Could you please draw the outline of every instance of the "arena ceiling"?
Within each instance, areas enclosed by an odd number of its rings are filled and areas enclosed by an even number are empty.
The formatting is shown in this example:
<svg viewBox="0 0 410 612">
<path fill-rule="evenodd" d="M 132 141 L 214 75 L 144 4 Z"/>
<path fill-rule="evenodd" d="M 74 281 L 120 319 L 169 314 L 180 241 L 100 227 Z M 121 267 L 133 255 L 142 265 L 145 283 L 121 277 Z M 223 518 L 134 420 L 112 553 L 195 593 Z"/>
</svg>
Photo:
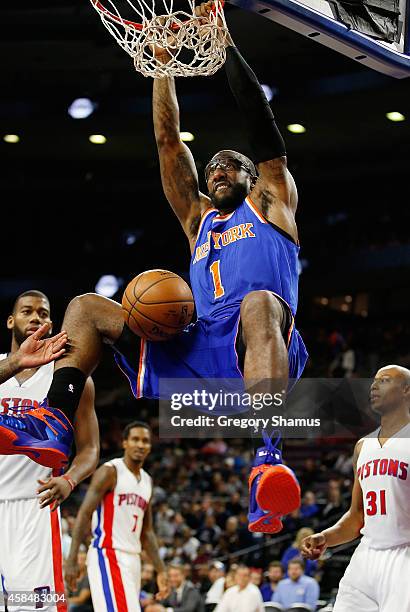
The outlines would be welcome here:
<svg viewBox="0 0 410 612">
<path fill-rule="evenodd" d="M 3 234 L 3 250 L 9 254 L 2 274 L 20 279 L 33 245 L 37 245 L 44 234 L 49 238 L 43 254 L 29 261 L 34 272 L 43 278 L 52 267 L 54 278 L 72 273 L 85 275 L 81 290 L 88 288 L 87 265 L 98 275 L 101 267 L 114 270 L 118 261 L 121 269 L 171 266 L 180 270 L 187 260 L 186 248 L 179 227 L 162 196 L 151 118 L 151 81 L 135 73 L 130 59 L 111 38 L 87 0 L 39 0 L 35 3 L 25 0 L 0 7 L 1 22 L 2 94 L 0 101 L 0 149 L 3 216 L 13 231 Z M 398 80 L 379 74 L 319 44 L 248 11 L 227 6 L 227 19 L 235 41 L 261 80 L 275 91 L 272 106 L 287 143 L 290 166 L 297 180 L 301 202 L 299 220 L 304 230 L 304 242 L 313 249 L 321 233 L 327 231 L 326 214 L 368 208 L 370 225 L 376 212 L 403 206 L 403 184 L 409 168 L 410 116 L 403 123 L 392 123 L 385 118 L 386 111 L 409 111 L 410 79 Z M 196 138 L 190 145 L 200 169 L 219 148 L 233 148 L 248 152 L 239 116 L 222 70 L 212 77 L 177 80 L 181 111 L 181 129 L 193 132 Z M 95 113 L 86 120 L 72 120 L 66 111 L 73 99 L 86 95 L 98 104 Z M 119 245 L 129 227 L 143 232 L 147 243 L 134 249 L 133 260 Z M 301 135 L 290 134 L 285 127 L 294 122 L 305 124 L 307 131 Z M 103 133 L 107 138 L 106 145 L 93 145 L 87 140 L 91 133 Z M 19 144 L 6 144 L 1 137 L 8 133 L 21 135 Z M 21 286 L 18 281 L 7 290 L 10 295 Z M 157 227 L 155 241 L 150 228 Z M 166 245 L 172 243 L 172 259 Z"/>
<path fill-rule="evenodd" d="M 3 26 L 0 46 L 2 61 L 2 99 L 0 103 L 0 122 L 3 133 L 19 133 L 22 141 L 16 147 L 1 143 L 2 157 L 14 160 L 129 160 L 155 159 L 150 112 L 151 80 L 135 73 L 130 59 L 116 44 L 104 27 L 88 1 L 60 0 L 56 2 L 44 0 L 35 3 L 23 1 L 13 6 L 2 6 L 0 13 Z M 395 156 L 399 163 L 410 135 L 410 120 L 398 126 L 386 120 L 385 113 L 390 110 L 407 110 L 410 91 L 410 79 L 396 80 L 362 67 L 358 63 L 248 11 L 228 7 L 227 17 L 234 39 L 262 81 L 272 87 L 276 93 L 272 103 L 282 129 L 291 122 L 305 123 L 308 131 L 302 136 L 286 135 L 289 153 L 297 158 L 332 153 L 352 155 L 352 149 L 360 149 L 363 158 L 382 142 L 389 152 L 389 164 Z M 178 80 L 182 114 L 182 129 L 192 131 L 196 138 L 192 147 L 197 158 L 204 161 L 213 150 L 228 141 L 244 147 L 239 120 L 222 71 L 213 77 Z M 88 120 L 76 121 L 67 116 L 67 107 L 76 97 L 88 96 L 98 104 L 98 110 Z M 89 133 L 103 132 L 109 140 L 103 147 L 92 146 L 87 140 Z"/>
</svg>

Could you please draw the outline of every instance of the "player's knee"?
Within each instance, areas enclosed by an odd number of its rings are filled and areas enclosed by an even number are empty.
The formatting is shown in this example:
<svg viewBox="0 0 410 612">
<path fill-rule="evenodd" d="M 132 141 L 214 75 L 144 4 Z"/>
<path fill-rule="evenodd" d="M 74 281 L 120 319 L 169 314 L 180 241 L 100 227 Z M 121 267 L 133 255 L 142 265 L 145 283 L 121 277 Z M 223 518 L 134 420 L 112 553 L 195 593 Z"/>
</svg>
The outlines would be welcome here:
<svg viewBox="0 0 410 612">
<path fill-rule="evenodd" d="M 284 313 L 283 308 L 280 302 L 270 291 L 263 290 L 249 292 L 243 300 L 241 306 L 241 321 L 244 332 L 249 328 L 257 329 L 261 333 L 268 335 L 275 332 L 278 327 L 282 327 Z"/>
<path fill-rule="evenodd" d="M 93 318 L 93 314 L 97 311 L 99 302 L 99 298 L 103 297 L 96 294 L 88 293 L 81 295 L 77 296 L 71 300 L 67 308 L 66 313 L 76 318 L 80 318 L 84 316 L 88 318 Z"/>
<path fill-rule="evenodd" d="M 124 322 L 121 305 L 101 295 L 91 293 L 87 293 L 76 297 L 71 301 L 67 309 L 63 324 L 71 330 L 73 325 L 87 329 L 91 327 L 110 342 L 115 342 L 121 334 L 124 326 Z"/>
</svg>

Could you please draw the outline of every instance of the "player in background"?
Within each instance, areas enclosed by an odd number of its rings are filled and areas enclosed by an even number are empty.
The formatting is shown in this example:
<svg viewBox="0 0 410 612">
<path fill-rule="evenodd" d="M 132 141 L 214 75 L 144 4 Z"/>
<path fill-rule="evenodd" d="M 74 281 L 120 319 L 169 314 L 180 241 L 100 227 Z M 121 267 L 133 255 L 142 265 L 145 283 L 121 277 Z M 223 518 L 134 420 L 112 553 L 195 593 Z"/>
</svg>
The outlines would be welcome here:
<svg viewBox="0 0 410 612">
<path fill-rule="evenodd" d="M 334 526 L 304 539 L 302 543 L 302 554 L 309 559 L 318 559 L 327 548 L 350 542 L 362 535 L 361 541 L 354 553 L 341 581 L 333 612 L 390 612 L 395 611 L 410 612 L 410 513 L 410 370 L 396 365 L 382 367 L 376 374 L 370 392 L 371 408 L 381 416 L 381 428 L 357 442 L 354 453 L 354 472 L 355 476 L 350 509 Z"/>
<path fill-rule="evenodd" d="M 179 113 L 173 78 L 154 79 L 153 106 L 155 135 L 158 147 L 164 191 L 180 221 L 193 252 L 190 272 L 198 319 L 187 331 L 169 342 L 142 342 L 125 327 L 120 305 L 102 296 L 88 294 L 74 299 L 68 307 L 63 325 L 70 339 L 71 350 L 59 360 L 48 398 L 49 410 L 63 411 L 69 421 L 73 419 L 86 376 L 92 373 L 99 361 L 104 343 L 114 344 L 121 368 L 145 397 L 158 397 L 159 378 L 243 378 L 252 391 L 281 392 L 287 389 L 289 378 L 294 380 L 300 377 L 307 359 L 307 352 L 293 321 L 297 308 L 299 243 L 296 223 L 297 193 L 294 181 L 287 167 L 285 146 L 264 93 L 255 75 L 229 38 L 227 45 L 226 75 L 246 125 L 254 162 L 236 151 L 224 150 L 214 155 L 206 167 L 207 195 L 200 193 L 195 165 L 190 151 L 180 139 Z M 258 432 L 256 455 L 249 481 L 250 502 L 249 515 L 249 530 L 273 533 L 283 528 L 279 518 L 300 506 L 300 489 L 293 472 L 283 465 L 281 452 L 276 444 Z M 26 423 L 25 440 L 19 440 L 10 449 L 9 436 L 21 426 L 17 419 L 6 423 L 0 419 L 0 453 L 15 452 L 17 445 L 22 454 L 30 446 L 42 455 L 42 445 L 55 446 L 60 453 L 68 452 L 70 440 L 59 432 L 57 441 L 48 442 L 46 429 L 38 432 L 32 415 L 33 425 Z M 196 9 L 207 20 L 213 4 L 209 2 Z M 39 460 L 55 465 L 53 458 L 47 455 Z M 57 452 L 54 460 L 57 464 L 61 459 Z"/>
<path fill-rule="evenodd" d="M 29 596 L 37 594 L 58 593 L 58 605 L 44 605 L 43 610 L 63 611 L 67 609 L 63 600 L 64 588 L 62 573 L 62 554 L 59 504 L 70 495 L 75 486 L 93 472 L 98 464 L 99 444 L 98 424 L 94 409 L 94 387 L 90 377 L 85 384 L 74 424 L 74 434 L 76 445 L 76 454 L 69 469 L 61 476 L 23 455 L 0 456 L 0 520 L 2 527 L 0 554 L 0 570 L 3 593 L 24 592 Z M 46 396 L 52 380 L 54 366 L 53 359 L 62 354 L 65 338 L 64 334 L 42 340 L 41 336 L 51 330 L 50 305 L 48 298 L 41 292 L 34 290 L 20 294 L 6 323 L 12 334 L 10 354 L 0 354 L 0 369 L 4 360 L 16 364 L 15 355 L 19 356 L 18 372 L 0 385 L 0 411 L 5 417 L 16 412 L 22 412 L 31 406 L 38 406 Z M 25 606 L 9 602 L 9 610 L 33 610 L 34 604 L 29 600 Z"/>
<path fill-rule="evenodd" d="M 124 456 L 107 462 L 98 468 L 93 477 L 85 498 L 79 510 L 73 530 L 71 546 L 65 569 L 65 578 L 70 589 L 75 589 L 79 571 L 77 557 L 81 545 L 86 539 L 91 526 L 92 538 L 87 557 L 88 576 L 91 590 L 94 609 L 99 612 L 115 610 L 119 612 L 135 611 L 140 610 L 139 600 L 141 576 L 140 554 L 142 549 L 147 553 L 157 572 L 158 599 L 164 599 L 168 594 L 168 580 L 164 565 L 159 555 L 157 542 L 153 527 L 152 514 L 150 502 L 152 494 L 152 479 L 143 468 L 144 461 L 151 450 L 151 431 L 146 423 L 135 421 L 128 424 L 123 431 Z"/>
</svg>

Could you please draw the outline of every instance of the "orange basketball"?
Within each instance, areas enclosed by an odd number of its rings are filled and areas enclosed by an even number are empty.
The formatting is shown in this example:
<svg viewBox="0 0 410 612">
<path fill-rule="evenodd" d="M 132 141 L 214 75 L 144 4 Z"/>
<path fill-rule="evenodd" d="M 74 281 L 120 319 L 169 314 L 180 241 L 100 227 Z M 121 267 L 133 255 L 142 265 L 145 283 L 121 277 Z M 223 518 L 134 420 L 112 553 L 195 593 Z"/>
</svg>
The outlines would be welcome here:
<svg viewBox="0 0 410 612">
<path fill-rule="evenodd" d="M 194 310 L 194 300 L 189 286 L 180 276 L 165 270 L 158 269 L 144 272 L 135 277 L 128 285 L 123 295 L 122 301 L 123 315 L 126 323 L 133 332 L 142 338 L 153 341 L 162 341 L 170 339 L 182 331 L 184 327 L 190 323 Z"/>
</svg>

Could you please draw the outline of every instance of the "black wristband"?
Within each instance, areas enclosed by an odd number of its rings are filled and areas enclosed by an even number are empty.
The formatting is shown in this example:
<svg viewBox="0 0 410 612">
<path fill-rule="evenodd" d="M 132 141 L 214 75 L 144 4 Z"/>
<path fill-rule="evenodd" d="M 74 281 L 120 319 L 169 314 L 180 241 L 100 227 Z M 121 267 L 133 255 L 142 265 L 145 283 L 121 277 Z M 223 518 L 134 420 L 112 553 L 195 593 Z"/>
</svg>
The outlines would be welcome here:
<svg viewBox="0 0 410 612">
<path fill-rule="evenodd" d="M 226 60 L 225 67 L 228 80 L 231 90 L 241 112 L 247 130 L 249 143 L 253 156 L 253 160 L 256 164 L 286 155 L 285 143 L 275 121 L 271 108 L 263 90 L 258 81 L 256 76 L 239 52 L 235 46 L 228 46 L 226 52 Z"/>
</svg>

